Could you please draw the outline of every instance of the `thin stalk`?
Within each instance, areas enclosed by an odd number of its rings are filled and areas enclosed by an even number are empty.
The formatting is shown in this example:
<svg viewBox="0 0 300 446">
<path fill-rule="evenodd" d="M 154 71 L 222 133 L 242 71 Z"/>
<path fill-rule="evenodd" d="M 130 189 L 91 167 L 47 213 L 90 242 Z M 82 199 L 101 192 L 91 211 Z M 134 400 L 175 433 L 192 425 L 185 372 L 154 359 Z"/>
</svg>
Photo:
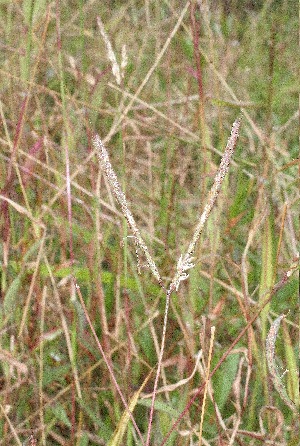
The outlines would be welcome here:
<svg viewBox="0 0 300 446">
<path fill-rule="evenodd" d="M 13 435 L 18 446 L 22 446 L 22 444 L 16 431 L 5 410 L 1 403 L 0 404 L 0 408 L 3 414 L 3 415 L 7 422 L 10 428 Z"/>
<path fill-rule="evenodd" d="M 63 63 L 62 44 L 60 22 L 60 8 L 59 1 L 56 0 L 56 31 L 58 59 L 58 66 L 60 81 L 60 91 L 61 95 L 63 120 L 66 136 L 66 141 L 64 141 L 65 153 L 66 179 L 67 208 L 69 232 L 69 254 L 72 268 L 74 263 L 73 243 L 72 226 L 72 210 L 70 170 L 69 152 L 69 148 L 73 146 L 67 110 L 66 98 L 65 89 L 66 91 Z M 75 444 L 75 432 L 76 410 L 76 404 L 75 389 L 77 390 L 78 396 L 81 400 L 82 396 L 80 389 L 78 379 L 74 373 L 74 385 L 72 389 L 71 408 L 72 406 L 71 414 L 72 422 L 70 443 Z M 74 317 L 74 312 L 72 316 L 72 322 L 70 346 L 72 353 L 70 357 L 73 363 L 73 371 L 77 370 L 76 361 L 77 332 Z M 70 294 L 72 299 L 75 295 L 74 284 L 71 282 Z"/>
<path fill-rule="evenodd" d="M 41 307 L 40 331 L 41 340 L 40 345 L 39 371 L 39 398 L 40 414 L 40 418 L 42 437 L 42 446 L 46 446 L 46 440 L 44 420 L 44 416 L 43 407 L 44 403 L 43 398 L 43 383 L 44 361 L 44 343 L 43 338 L 45 322 L 45 311 L 47 292 L 47 288 L 46 285 L 43 289 Z"/>
<path fill-rule="evenodd" d="M 204 412 L 206 400 L 209 381 L 209 372 L 211 363 L 213 346 L 214 342 L 215 331 L 215 327 L 213 325 L 211 328 L 211 335 L 209 351 L 207 367 L 206 368 L 206 372 L 205 383 L 203 400 L 202 405 L 201 416 L 199 434 L 199 446 L 203 445 L 202 444 L 202 432 L 203 430 Z"/>
<path fill-rule="evenodd" d="M 24 12 L 25 20 L 27 26 L 27 30 L 26 37 L 27 35 L 26 43 L 26 47 L 25 56 L 21 58 L 22 77 L 26 80 L 29 80 L 30 76 L 31 54 L 32 44 L 32 30 L 33 20 L 34 0 L 31 0 L 29 5 L 28 3 L 27 6 L 25 1 L 25 5 Z"/>
<path fill-rule="evenodd" d="M 205 99 L 203 83 L 203 78 L 199 45 L 200 23 L 196 19 L 196 4 L 195 0 L 191 0 L 191 5 L 190 14 L 191 20 L 193 41 L 194 55 L 196 66 L 197 79 L 199 99 L 198 105 L 199 115 L 199 119 L 201 139 L 202 145 L 204 149 L 203 158 L 204 162 L 207 159 L 206 156 L 207 147 L 211 145 L 210 144 L 208 129 L 206 122 L 205 111 Z M 205 173 L 206 169 L 204 165 L 203 172 Z"/>
<path fill-rule="evenodd" d="M 149 446 L 150 442 L 151 430 L 154 410 L 154 406 L 156 395 L 161 368 L 164 350 L 165 344 L 167 324 L 168 314 L 170 304 L 170 300 L 173 289 L 169 289 L 166 294 L 166 300 L 164 316 L 163 329 L 161 344 L 159 357 L 157 370 L 154 385 L 152 396 L 150 411 L 146 443 L 146 446 Z"/>
</svg>

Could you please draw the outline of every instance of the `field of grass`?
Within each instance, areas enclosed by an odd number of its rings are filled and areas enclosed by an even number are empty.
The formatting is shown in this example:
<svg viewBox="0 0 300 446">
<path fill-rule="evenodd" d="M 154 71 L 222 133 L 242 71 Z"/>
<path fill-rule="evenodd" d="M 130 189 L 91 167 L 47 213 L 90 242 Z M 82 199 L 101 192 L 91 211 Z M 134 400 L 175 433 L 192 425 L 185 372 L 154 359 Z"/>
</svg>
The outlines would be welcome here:
<svg viewBox="0 0 300 446">
<path fill-rule="evenodd" d="M 298 134 L 299 110 L 298 3 L 293 0 L 238 1 L 122 0 L 88 1 L 4 0 L 0 1 L 0 118 L 1 294 L 0 313 L 0 445 L 136 446 L 197 446 L 299 446 L 299 321 L 297 240 L 299 232 Z M 241 118 L 239 135 L 230 166 L 214 206 L 188 261 L 170 295 L 166 292 L 180 266 L 179 257 L 187 252 L 200 216 L 206 205 L 235 119 Z M 146 253 L 116 198 L 116 192 L 93 141 L 97 133 L 104 144 L 140 234 L 148 248 Z M 147 252 L 156 266 L 151 267 Z"/>
</svg>

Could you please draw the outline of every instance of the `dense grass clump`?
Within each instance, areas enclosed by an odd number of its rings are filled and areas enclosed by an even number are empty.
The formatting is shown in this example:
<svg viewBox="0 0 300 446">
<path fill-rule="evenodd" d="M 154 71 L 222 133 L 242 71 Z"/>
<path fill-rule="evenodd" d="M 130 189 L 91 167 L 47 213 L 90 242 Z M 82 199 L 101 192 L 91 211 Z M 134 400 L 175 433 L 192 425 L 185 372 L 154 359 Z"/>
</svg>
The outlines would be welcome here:
<svg viewBox="0 0 300 446">
<path fill-rule="evenodd" d="M 2 1 L 0 6 L 1 83 L 0 104 L 1 127 L 0 178 L 1 229 L 0 380 L 0 445 L 111 445 L 255 445 L 297 446 L 299 442 L 299 313 L 297 263 L 299 188 L 296 180 L 299 149 L 297 122 L 299 118 L 296 1 L 248 1 L 183 2 L 176 0 L 47 2 L 42 0 Z"/>
</svg>

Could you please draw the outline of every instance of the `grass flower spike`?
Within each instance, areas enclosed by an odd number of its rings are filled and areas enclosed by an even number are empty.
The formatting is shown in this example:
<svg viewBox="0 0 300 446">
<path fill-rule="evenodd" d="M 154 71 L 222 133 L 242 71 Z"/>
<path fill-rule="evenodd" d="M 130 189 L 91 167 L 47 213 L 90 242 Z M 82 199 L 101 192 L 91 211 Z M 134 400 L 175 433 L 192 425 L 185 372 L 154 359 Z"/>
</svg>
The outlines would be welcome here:
<svg viewBox="0 0 300 446">
<path fill-rule="evenodd" d="M 121 188 L 116 175 L 109 160 L 108 153 L 102 141 L 97 134 L 93 139 L 93 143 L 97 151 L 98 157 L 102 168 L 105 173 L 116 199 L 120 205 L 124 216 L 135 237 L 136 242 L 144 253 L 149 267 L 153 274 L 162 286 L 162 280 L 159 273 L 154 261 L 151 256 L 147 247 L 142 237 L 131 212 L 128 207 L 127 201 L 125 196 Z"/>
</svg>

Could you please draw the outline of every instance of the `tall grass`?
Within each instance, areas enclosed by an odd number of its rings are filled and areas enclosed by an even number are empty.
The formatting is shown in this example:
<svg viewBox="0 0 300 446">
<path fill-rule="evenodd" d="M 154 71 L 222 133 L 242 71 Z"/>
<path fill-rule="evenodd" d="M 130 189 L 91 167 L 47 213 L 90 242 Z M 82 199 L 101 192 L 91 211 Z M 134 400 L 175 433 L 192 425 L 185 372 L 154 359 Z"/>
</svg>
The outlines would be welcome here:
<svg viewBox="0 0 300 446">
<path fill-rule="evenodd" d="M 295 178 L 299 148 L 296 122 L 298 118 L 297 25 L 295 1 L 263 2 L 186 2 L 172 1 L 86 2 L 52 2 L 40 1 L 1 2 L 1 94 L 0 98 L 1 134 L 1 198 L 0 415 L 0 445 L 77 445 L 278 445 L 294 446 L 299 444 L 299 316 L 297 258 L 299 192 Z M 239 136 L 227 175 L 218 189 L 218 198 L 212 193 L 233 121 L 242 115 Z M 114 173 L 113 182 L 108 174 L 108 157 Z M 116 201 L 115 179 L 119 183 Z"/>
</svg>

